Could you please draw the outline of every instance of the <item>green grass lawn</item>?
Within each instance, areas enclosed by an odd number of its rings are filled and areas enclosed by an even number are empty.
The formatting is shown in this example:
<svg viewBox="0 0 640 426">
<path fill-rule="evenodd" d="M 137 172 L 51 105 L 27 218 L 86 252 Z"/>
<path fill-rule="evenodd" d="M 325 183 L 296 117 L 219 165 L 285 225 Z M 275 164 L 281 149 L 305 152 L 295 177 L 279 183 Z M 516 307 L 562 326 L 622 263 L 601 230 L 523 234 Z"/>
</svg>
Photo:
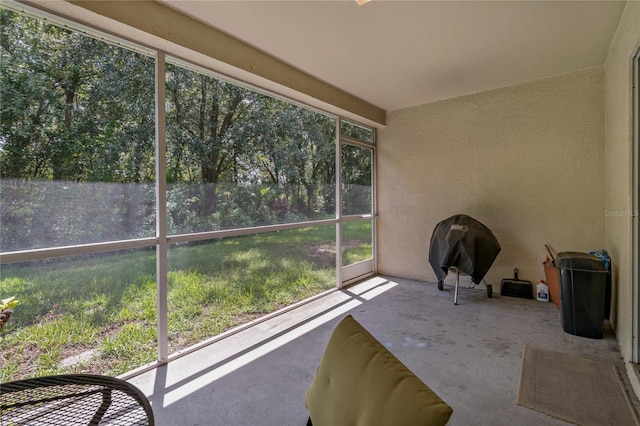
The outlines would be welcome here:
<svg viewBox="0 0 640 426">
<path fill-rule="evenodd" d="M 0 382 L 27 377 L 77 372 L 118 375 L 156 359 L 156 250 L 145 249 L 132 251 L 32 262 L 28 264 L 3 266 L 0 282 L 1 298 L 16 296 L 20 303 L 0 340 Z M 170 249 L 168 261 L 168 320 L 170 353 L 221 333 L 233 327 L 319 293 L 335 286 L 335 227 L 330 225 L 177 245 Z M 342 259 L 345 265 L 371 257 L 371 222 L 352 222 L 344 230 L 345 248 Z"/>
</svg>

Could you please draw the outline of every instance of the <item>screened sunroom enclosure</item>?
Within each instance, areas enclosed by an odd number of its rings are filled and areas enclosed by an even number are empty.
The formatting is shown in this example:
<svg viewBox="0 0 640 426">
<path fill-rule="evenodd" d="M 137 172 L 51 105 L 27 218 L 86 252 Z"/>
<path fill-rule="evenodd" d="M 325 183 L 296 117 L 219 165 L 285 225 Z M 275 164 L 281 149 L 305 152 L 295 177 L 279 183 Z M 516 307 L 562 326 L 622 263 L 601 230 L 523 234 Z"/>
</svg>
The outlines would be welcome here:
<svg viewBox="0 0 640 426">
<path fill-rule="evenodd" d="M 163 362 L 227 330 L 327 291 L 375 273 L 375 132 L 372 128 L 252 88 L 221 76 L 204 67 L 19 6 L 20 10 L 1 9 L 2 65 L 2 132 L 0 136 L 1 209 L 0 250 L 0 298 L 16 297 L 19 303 L 2 339 L 1 381 L 36 375 L 79 371 L 118 375 L 154 361 Z"/>
</svg>

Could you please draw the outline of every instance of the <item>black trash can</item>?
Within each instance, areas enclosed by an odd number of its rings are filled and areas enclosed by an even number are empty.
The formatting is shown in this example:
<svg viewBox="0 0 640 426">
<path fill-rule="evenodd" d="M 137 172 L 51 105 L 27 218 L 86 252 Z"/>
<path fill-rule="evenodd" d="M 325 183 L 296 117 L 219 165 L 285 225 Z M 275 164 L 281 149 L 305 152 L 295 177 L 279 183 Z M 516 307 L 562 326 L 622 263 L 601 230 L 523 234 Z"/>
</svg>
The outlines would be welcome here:
<svg viewBox="0 0 640 426">
<path fill-rule="evenodd" d="M 602 338 L 605 312 L 605 300 L 607 269 L 604 263 L 594 255 L 577 252 L 565 252 L 557 254 L 556 263 L 559 270 L 561 308 L 561 320 L 564 331 L 577 336 L 592 338 Z"/>
</svg>

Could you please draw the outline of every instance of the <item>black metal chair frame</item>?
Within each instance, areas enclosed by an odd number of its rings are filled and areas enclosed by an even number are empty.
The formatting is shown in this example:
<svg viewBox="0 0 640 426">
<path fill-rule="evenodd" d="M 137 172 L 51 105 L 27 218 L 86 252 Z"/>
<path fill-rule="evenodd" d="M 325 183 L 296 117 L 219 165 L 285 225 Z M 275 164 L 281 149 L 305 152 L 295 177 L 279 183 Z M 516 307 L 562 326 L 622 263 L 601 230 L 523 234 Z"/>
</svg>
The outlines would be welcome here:
<svg viewBox="0 0 640 426">
<path fill-rule="evenodd" d="M 0 424 L 16 415 L 24 415 L 31 410 L 34 417 L 20 418 L 19 424 L 46 424 L 46 415 L 56 416 L 56 423 L 67 420 L 69 424 L 78 424 L 77 419 L 67 418 L 71 413 L 64 411 L 71 406 L 77 411 L 85 413 L 91 409 L 96 410 L 87 425 L 112 424 L 134 424 L 154 426 L 154 415 L 149 401 L 141 391 L 130 383 L 114 377 L 84 374 L 71 374 L 31 378 L 0 384 Z M 107 419 L 103 418 L 111 406 L 118 406 L 122 411 L 115 411 Z M 126 420 L 118 421 L 118 415 L 124 413 Z M 102 398 L 89 398 L 100 393 Z M 89 402 L 91 406 L 80 406 Z M 131 420 L 135 416 L 135 423 Z"/>
</svg>

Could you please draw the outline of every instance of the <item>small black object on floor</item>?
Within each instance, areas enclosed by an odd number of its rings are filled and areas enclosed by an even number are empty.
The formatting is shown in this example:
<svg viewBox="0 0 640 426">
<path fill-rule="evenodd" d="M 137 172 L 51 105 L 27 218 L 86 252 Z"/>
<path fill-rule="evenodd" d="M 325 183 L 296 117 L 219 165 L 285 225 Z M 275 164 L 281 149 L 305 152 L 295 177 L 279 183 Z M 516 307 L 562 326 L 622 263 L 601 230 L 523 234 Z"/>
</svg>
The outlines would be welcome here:
<svg viewBox="0 0 640 426">
<path fill-rule="evenodd" d="M 503 279 L 501 282 L 501 295 L 504 296 L 516 297 L 529 299 L 533 299 L 533 293 L 532 282 L 525 280 L 518 280 L 518 272 L 517 267 L 514 271 L 514 279 Z"/>
</svg>

